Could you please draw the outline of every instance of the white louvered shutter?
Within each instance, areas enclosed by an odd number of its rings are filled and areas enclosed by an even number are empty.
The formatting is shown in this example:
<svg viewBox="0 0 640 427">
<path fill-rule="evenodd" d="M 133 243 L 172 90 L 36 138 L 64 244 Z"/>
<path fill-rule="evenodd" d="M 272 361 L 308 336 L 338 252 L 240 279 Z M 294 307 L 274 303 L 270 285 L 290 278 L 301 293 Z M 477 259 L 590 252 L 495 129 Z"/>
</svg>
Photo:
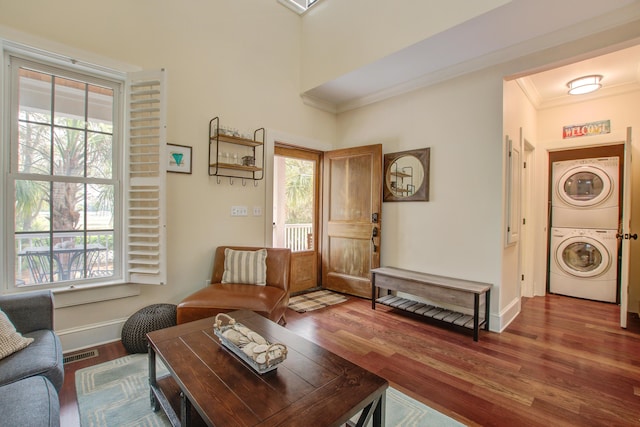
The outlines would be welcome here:
<svg viewBox="0 0 640 427">
<path fill-rule="evenodd" d="M 128 113 L 126 154 L 128 161 L 128 182 L 126 200 L 127 210 L 126 214 L 127 238 L 126 243 L 127 281 L 132 283 L 153 284 L 165 284 L 167 275 L 166 252 L 166 70 L 130 73 L 127 86 L 127 97 Z"/>
</svg>

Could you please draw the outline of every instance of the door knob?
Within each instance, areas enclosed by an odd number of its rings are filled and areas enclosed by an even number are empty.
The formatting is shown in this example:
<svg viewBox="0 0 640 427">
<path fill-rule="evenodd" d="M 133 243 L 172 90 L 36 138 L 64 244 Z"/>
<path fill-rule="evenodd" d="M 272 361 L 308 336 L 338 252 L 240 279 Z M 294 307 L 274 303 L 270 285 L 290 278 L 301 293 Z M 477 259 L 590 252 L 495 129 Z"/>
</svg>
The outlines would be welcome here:
<svg viewBox="0 0 640 427">
<path fill-rule="evenodd" d="M 637 240 L 638 236 L 637 233 L 629 234 L 630 233 L 627 233 L 623 234 L 616 234 L 616 238 L 621 239 L 629 240 L 634 239 L 632 240 Z"/>
<path fill-rule="evenodd" d="M 378 229 L 377 227 L 373 227 L 371 240 L 373 247 L 373 251 L 374 253 L 377 252 L 377 247 L 374 240 L 374 237 L 378 236 Z"/>
</svg>

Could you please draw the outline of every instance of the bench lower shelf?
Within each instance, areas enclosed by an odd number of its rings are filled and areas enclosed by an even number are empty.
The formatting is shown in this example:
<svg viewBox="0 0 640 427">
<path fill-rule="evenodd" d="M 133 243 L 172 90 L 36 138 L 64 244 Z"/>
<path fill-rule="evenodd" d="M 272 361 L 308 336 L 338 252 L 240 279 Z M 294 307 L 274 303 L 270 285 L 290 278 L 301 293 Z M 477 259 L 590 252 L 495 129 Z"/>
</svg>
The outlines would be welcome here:
<svg viewBox="0 0 640 427">
<path fill-rule="evenodd" d="M 376 303 L 388 306 L 440 321 L 474 330 L 474 316 L 446 309 L 436 306 L 423 303 L 389 294 L 376 299 Z M 485 320 L 480 320 L 478 327 L 485 325 Z"/>
</svg>

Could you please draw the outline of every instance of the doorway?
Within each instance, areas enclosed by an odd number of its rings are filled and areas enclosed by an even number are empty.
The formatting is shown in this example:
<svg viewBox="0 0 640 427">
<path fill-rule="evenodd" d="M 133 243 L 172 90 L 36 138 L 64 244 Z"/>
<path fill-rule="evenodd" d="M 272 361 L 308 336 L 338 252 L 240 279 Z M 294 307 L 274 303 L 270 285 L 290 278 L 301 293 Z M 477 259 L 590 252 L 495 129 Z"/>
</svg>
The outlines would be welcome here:
<svg viewBox="0 0 640 427">
<path fill-rule="evenodd" d="M 577 148 L 549 152 L 548 198 L 547 203 L 551 208 L 551 214 L 548 219 L 548 269 L 547 292 L 607 302 L 620 303 L 620 256 L 621 242 L 617 239 L 623 211 L 624 144 Z M 572 250 L 579 251 L 579 255 L 572 256 Z"/>
<path fill-rule="evenodd" d="M 371 299 L 371 285 L 370 270 L 380 266 L 382 182 L 382 151 L 381 144 L 322 152 L 276 142 L 274 147 L 273 210 L 273 246 L 289 248 L 292 252 L 290 286 L 291 294 L 302 293 L 318 287 Z"/>
<path fill-rule="evenodd" d="M 322 152 L 288 146 L 277 142 L 274 151 L 273 222 L 273 246 L 291 249 L 291 266 L 290 289 L 292 294 L 299 293 L 320 286 L 318 265 L 319 261 L 318 239 L 320 170 Z"/>
</svg>

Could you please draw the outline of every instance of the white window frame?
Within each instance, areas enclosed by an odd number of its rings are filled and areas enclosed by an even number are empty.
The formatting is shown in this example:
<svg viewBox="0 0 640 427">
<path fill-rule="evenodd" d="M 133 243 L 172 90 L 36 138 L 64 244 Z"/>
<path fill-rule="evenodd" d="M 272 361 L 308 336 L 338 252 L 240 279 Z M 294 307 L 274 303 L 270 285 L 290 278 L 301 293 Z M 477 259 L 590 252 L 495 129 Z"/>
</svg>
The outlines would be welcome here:
<svg viewBox="0 0 640 427">
<path fill-rule="evenodd" d="M 3 206 L 0 210 L 0 252 L 5 255 L 0 258 L 0 271 L 4 271 L 0 293 L 31 291 L 35 289 L 74 290 L 130 283 L 165 284 L 167 280 L 166 243 L 166 70 L 146 72 L 125 72 L 76 60 L 66 56 L 41 50 L 4 40 L 0 40 L 1 53 L 0 58 L 0 116 L 2 123 L 0 154 L 0 196 Z M 42 285 L 17 287 L 14 274 L 15 247 L 12 180 L 9 176 L 11 161 L 10 157 L 12 124 L 9 60 L 10 55 L 29 61 L 119 83 L 121 90 L 114 110 L 119 119 L 119 129 L 114 128 L 113 135 L 114 162 L 113 169 L 119 184 L 113 233 L 118 233 L 118 255 L 113 259 L 119 274 L 103 279 L 84 279 L 76 283 L 72 281 Z M 137 158 L 134 145 L 141 140 L 140 131 L 135 123 L 140 123 L 140 113 L 136 121 L 132 120 L 135 109 L 142 104 L 143 108 L 147 109 L 146 101 L 140 97 L 153 98 L 156 120 L 152 127 L 145 123 L 142 138 L 146 146 L 157 144 L 151 174 L 141 177 L 133 173 L 132 159 Z M 155 227 L 145 225 L 131 213 L 134 194 L 140 194 L 140 186 L 145 189 L 153 187 L 153 197 L 158 199 L 153 212 Z M 147 243 L 151 239 L 154 243 L 154 250 L 141 250 L 139 245 Z M 143 233 L 152 233 L 150 238 L 140 237 L 140 227 Z M 141 95 L 142 91 L 155 93 L 155 95 Z M 143 229 L 156 228 L 150 232 Z M 137 193 L 131 189 L 137 186 Z M 147 159 L 146 164 L 153 163 Z"/>
</svg>

